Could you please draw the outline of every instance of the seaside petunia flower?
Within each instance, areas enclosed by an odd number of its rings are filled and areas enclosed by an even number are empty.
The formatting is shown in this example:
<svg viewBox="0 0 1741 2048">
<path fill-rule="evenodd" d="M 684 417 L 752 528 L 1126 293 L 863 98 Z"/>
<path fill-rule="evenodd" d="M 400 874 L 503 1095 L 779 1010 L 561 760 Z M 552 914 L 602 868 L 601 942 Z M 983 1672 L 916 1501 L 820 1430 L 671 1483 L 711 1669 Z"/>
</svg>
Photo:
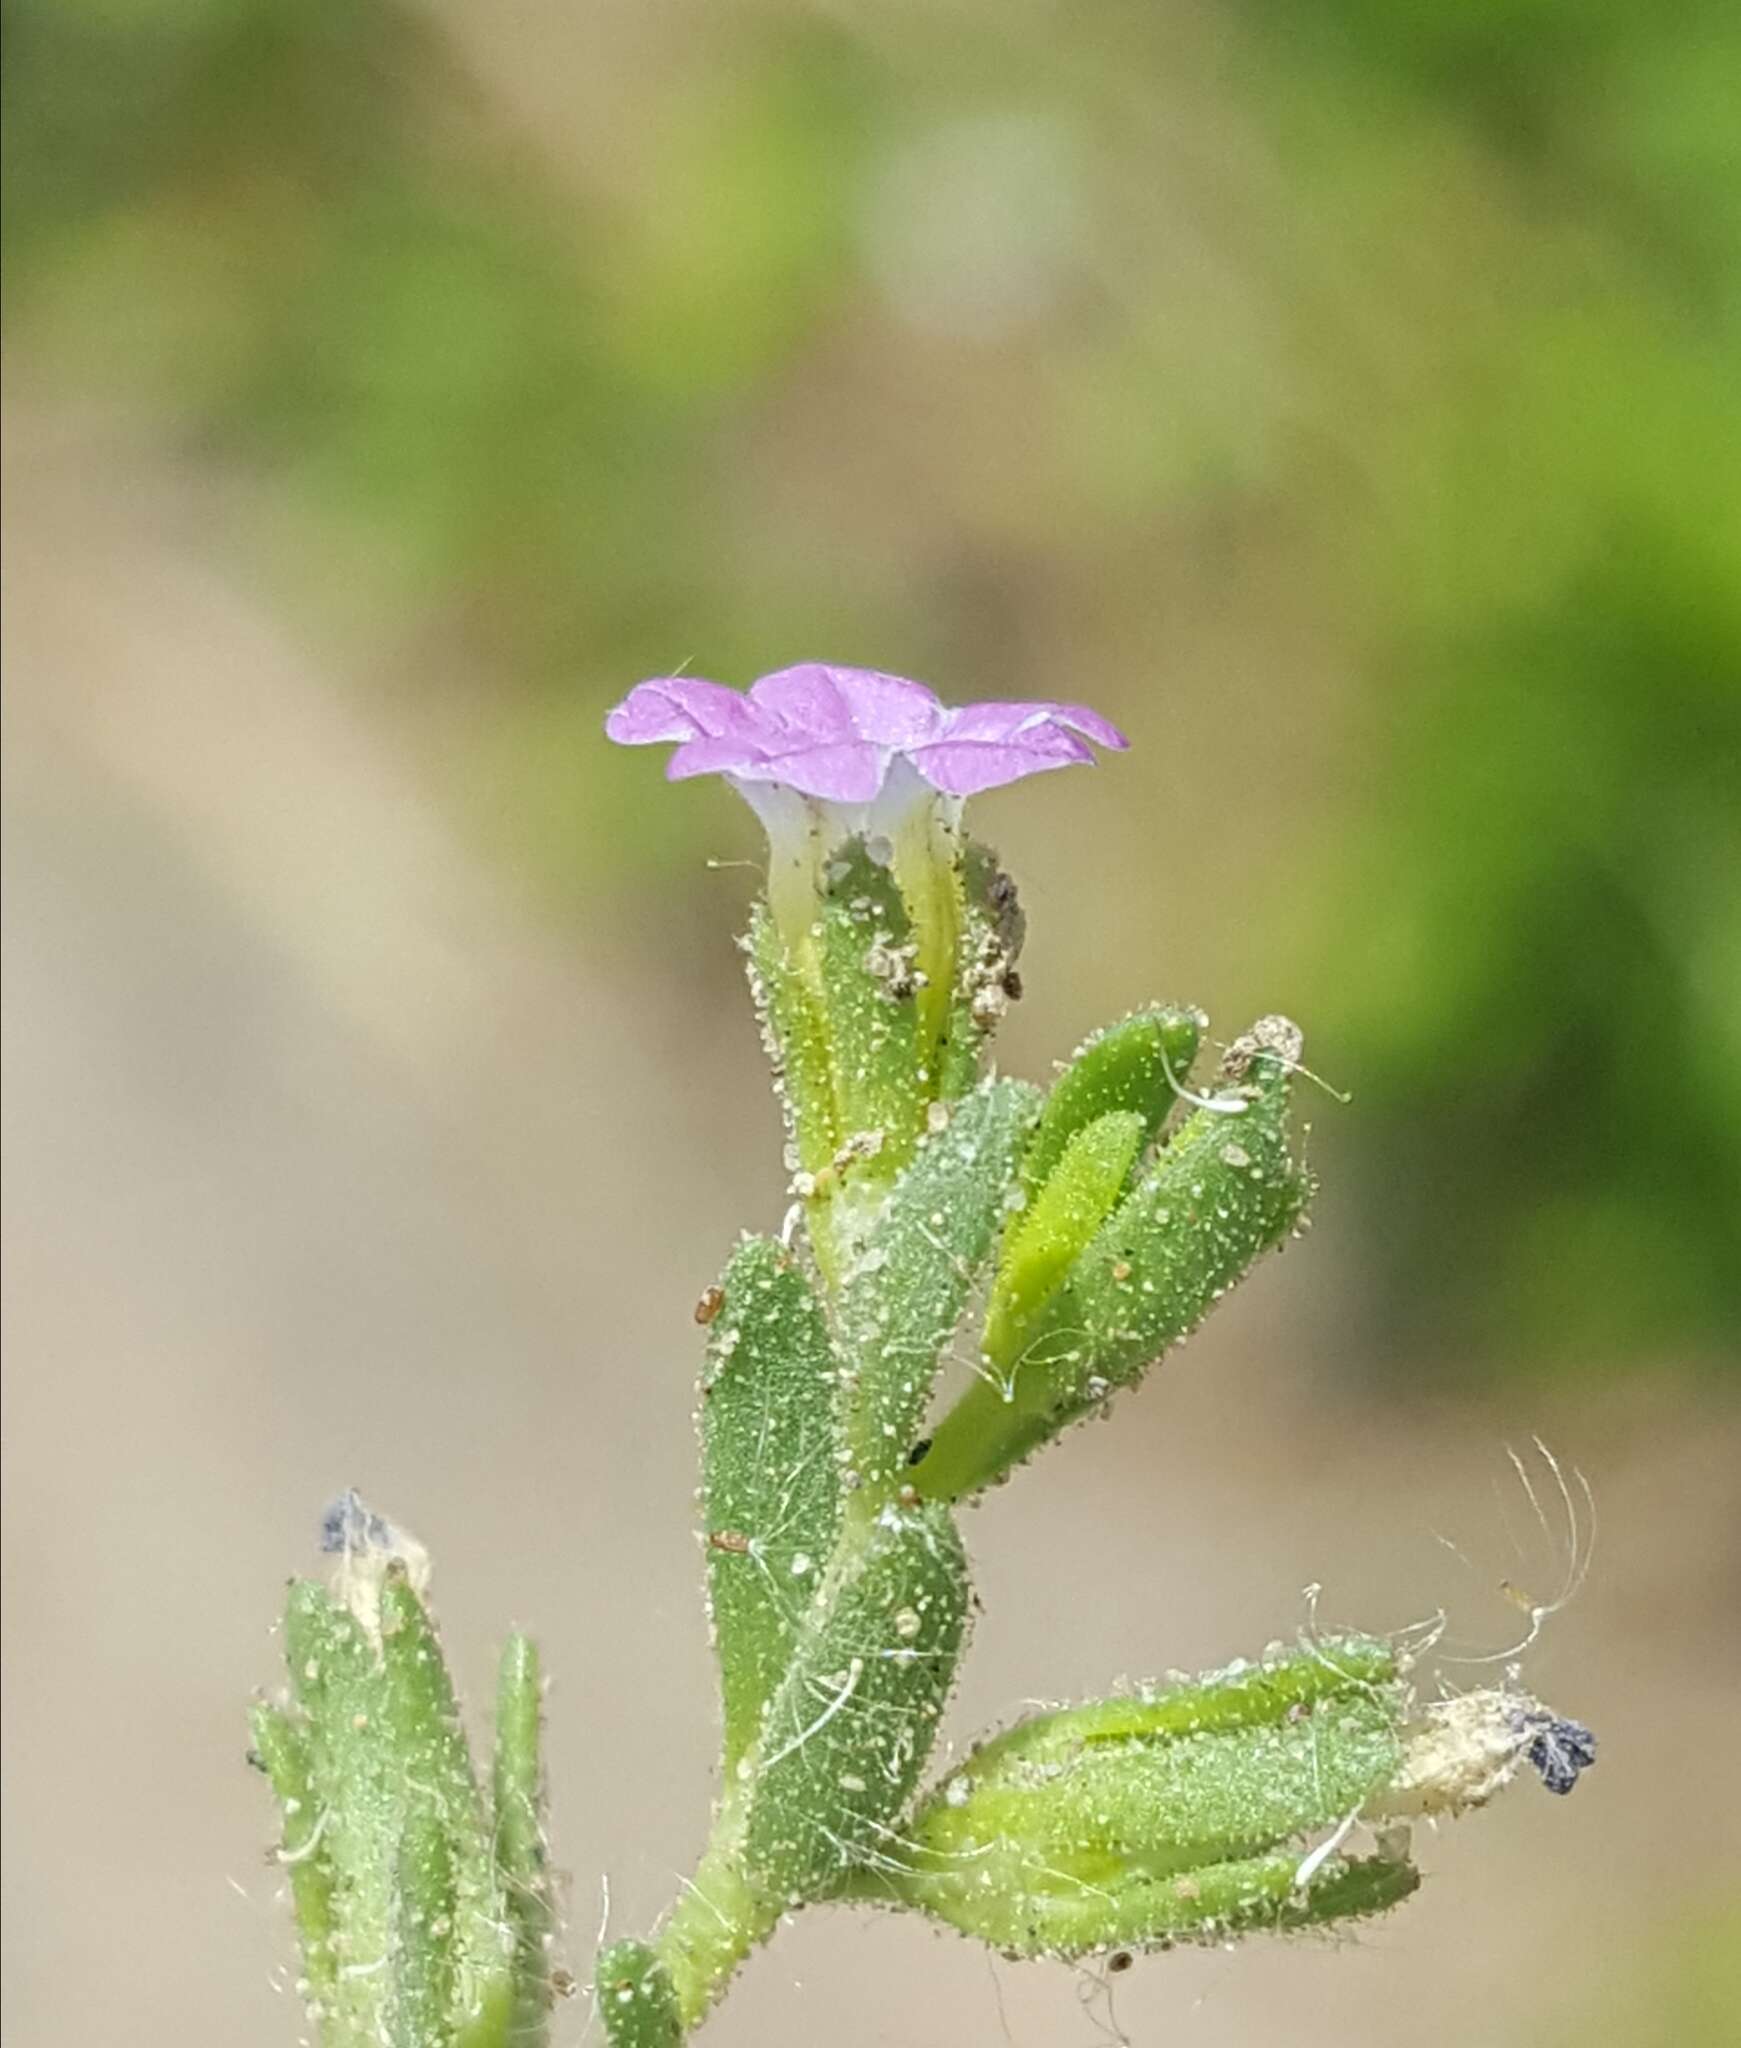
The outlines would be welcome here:
<svg viewBox="0 0 1741 2048">
<path fill-rule="evenodd" d="M 698 677 L 660 677 L 640 683 L 606 716 L 606 736 L 623 745 L 670 744 L 669 780 L 719 774 L 756 810 L 770 842 L 766 918 L 757 912 L 749 944 L 759 995 L 781 1057 L 796 1148 L 811 1185 L 826 1185 L 837 1154 L 854 1157 L 861 1189 L 893 1173 L 922 1130 L 927 1106 L 972 1075 L 971 1049 L 991 1027 L 1014 988 L 1020 923 L 1011 885 L 964 843 L 959 824 L 965 799 L 1039 772 L 1094 761 L 1094 746 L 1124 749 L 1126 737 L 1091 708 L 1066 702 L 984 702 L 951 709 L 922 683 L 875 671 L 810 662 L 771 673 L 741 692 Z"/>
<path fill-rule="evenodd" d="M 917 842 L 954 837 L 963 799 L 1047 770 L 1093 762 L 1093 745 L 1122 750 L 1129 742 L 1114 725 L 1085 705 L 1052 701 L 991 701 L 950 708 L 921 683 L 877 671 L 807 662 L 768 674 L 743 693 L 703 678 L 674 676 L 640 682 L 606 717 L 606 736 L 624 745 L 676 743 L 666 771 L 670 781 L 719 774 L 752 804 L 768 833 L 776 911 L 833 847 L 858 834 L 904 868 Z"/>
<path fill-rule="evenodd" d="M 990 701 L 950 709 L 921 683 L 874 671 L 808 662 L 763 676 L 745 694 L 699 678 L 667 677 L 640 683 L 606 717 L 606 735 L 621 744 L 678 743 L 667 770 L 669 780 L 719 773 L 749 795 L 752 790 L 782 788 L 805 798 L 848 809 L 875 806 L 901 778 L 902 764 L 933 792 L 959 800 L 1046 770 L 1093 761 L 1091 745 L 1121 750 L 1129 743 L 1114 725 L 1087 707 L 1073 703 Z"/>
</svg>

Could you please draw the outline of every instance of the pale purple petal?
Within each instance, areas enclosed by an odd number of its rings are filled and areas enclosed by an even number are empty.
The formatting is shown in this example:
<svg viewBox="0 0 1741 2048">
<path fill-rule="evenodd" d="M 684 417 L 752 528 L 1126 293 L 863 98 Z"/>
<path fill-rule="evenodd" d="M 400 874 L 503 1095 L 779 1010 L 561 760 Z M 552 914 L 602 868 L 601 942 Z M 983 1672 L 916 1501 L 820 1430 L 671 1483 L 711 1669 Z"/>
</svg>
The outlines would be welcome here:
<svg viewBox="0 0 1741 2048">
<path fill-rule="evenodd" d="M 873 801 L 881 788 L 889 761 L 884 751 L 864 741 L 845 740 L 800 747 L 731 770 L 738 780 L 779 783 L 826 803 L 861 805 Z"/>
<path fill-rule="evenodd" d="M 667 771 L 673 781 L 718 772 L 740 785 L 783 786 L 806 798 L 841 807 L 873 804 L 896 777 L 920 778 L 944 796 L 963 797 L 1054 768 L 1093 761 L 1089 742 L 1120 750 L 1128 744 L 1122 732 L 1086 706 L 1068 703 L 992 701 L 949 710 L 921 683 L 874 671 L 807 662 L 763 677 L 744 695 L 698 678 L 657 678 L 637 686 L 606 718 L 607 735 L 625 744 L 679 741 Z"/>
<path fill-rule="evenodd" d="M 947 710 L 926 686 L 904 678 L 873 671 L 836 669 L 834 673 L 848 702 L 855 730 L 860 738 L 903 753 L 941 735 L 947 720 Z"/>
<path fill-rule="evenodd" d="M 1123 731 L 1088 706 L 1060 702 L 1050 707 L 1052 718 L 1057 723 L 1071 728 L 1099 746 L 1114 751 L 1128 750 L 1130 741 Z"/>
<path fill-rule="evenodd" d="M 770 749 L 760 737 L 729 735 L 700 736 L 678 745 L 667 765 L 667 780 L 677 781 L 709 774 L 737 774 L 762 767 L 770 758 Z"/>
<path fill-rule="evenodd" d="M 928 688 L 904 678 L 870 670 L 811 663 L 776 672 L 754 683 L 748 696 L 758 711 L 769 714 L 790 732 L 830 740 L 854 737 L 902 751 L 940 735 L 949 714 Z"/>
<path fill-rule="evenodd" d="M 848 703 L 829 666 L 808 662 L 769 674 L 752 684 L 747 697 L 763 729 L 820 741 L 844 740 L 856 737 Z"/>
<path fill-rule="evenodd" d="M 781 783 L 805 795 L 832 802 L 865 804 L 877 796 L 888 765 L 882 750 L 858 740 L 793 744 L 789 737 L 782 745 L 727 736 L 692 740 L 679 746 L 668 763 L 667 779 L 676 781 L 713 773 L 727 774 L 739 781 Z"/>
<path fill-rule="evenodd" d="M 753 730 L 754 714 L 742 693 L 717 683 L 693 677 L 664 677 L 639 683 L 606 717 L 606 736 L 621 744 L 636 745 Z"/>
<path fill-rule="evenodd" d="M 909 758 L 928 782 L 942 793 L 959 797 L 969 797 L 1050 769 L 1093 762 L 1092 750 L 1074 735 L 1056 727 L 1040 727 L 1009 741 L 947 738 L 936 744 L 915 750 Z"/>
<path fill-rule="evenodd" d="M 949 714 L 944 738 L 1024 742 L 1031 733 L 1047 728 L 1071 728 L 1104 747 L 1121 750 L 1129 746 L 1126 737 L 1106 719 L 1084 706 L 1046 702 L 988 701 L 961 707 Z"/>
</svg>

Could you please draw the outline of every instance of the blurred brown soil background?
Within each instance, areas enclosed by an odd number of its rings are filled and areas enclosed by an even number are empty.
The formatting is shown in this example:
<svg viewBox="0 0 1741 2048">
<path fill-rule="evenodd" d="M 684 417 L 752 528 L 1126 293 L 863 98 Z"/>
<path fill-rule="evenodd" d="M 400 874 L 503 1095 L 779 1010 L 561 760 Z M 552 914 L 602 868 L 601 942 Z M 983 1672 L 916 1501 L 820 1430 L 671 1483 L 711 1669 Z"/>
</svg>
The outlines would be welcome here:
<svg viewBox="0 0 1741 2048">
<path fill-rule="evenodd" d="M 548 1660 L 555 1852 L 569 1872 L 567 1960 L 584 1979 L 596 1928 L 645 1928 L 697 1851 L 710 1794 L 714 1723 L 691 1518 L 692 1304 L 738 1228 L 777 1216 L 776 1124 L 727 941 L 748 881 L 723 871 L 704 920 L 646 893 L 638 938 L 611 920 L 556 916 L 474 848 L 401 733 L 233 573 L 222 490 L 96 412 L 28 406 L 8 421 L 6 857 L 6 2041 L 14 2048 L 80 2041 L 294 2043 L 302 2034 L 264 1786 L 243 1766 L 243 1702 L 277 1670 L 270 1620 L 285 1574 L 307 1567 L 322 1502 L 354 1482 L 431 1544 L 448 1650 L 474 1703 L 510 1620 L 535 1630 Z M 1503 1450 L 1535 1433 L 1590 1475 L 1603 1528 L 1589 1583 L 1527 1656 L 1527 1682 L 1600 1732 L 1601 1766 L 1563 1803 L 1524 1785 L 1491 1814 L 1425 1842 L 1423 1896 L 1354 1940 L 1157 1957 L 1117 1980 L 1114 2021 L 1132 2043 L 1512 2047 L 1733 2038 L 1710 1930 L 1741 1875 L 1739 1428 L 1679 1379 L 1376 1401 L 1337 1369 L 1361 1251 L 1332 1178 L 1312 1239 L 1268 1267 L 1111 1425 L 1078 1434 L 970 1518 L 985 1610 L 949 1733 L 957 1740 L 1018 1703 L 1252 1651 L 1300 1626 L 1311 1579 L 1327 1619 L 1396 1627 L 1444 1604 L 1461 1642 L 1493 1649 L 1517 1629 L 1500 1579 L 1546 1594 L 1560 1563 L 1530 1523 Z M 752 1963 L 708 2039 L 731 2043 L 1090 2048 L 1108 2038 L 1106 1996 L 1084 1972 L 1010 1965 L 892 1918 L 813 1913 Z M 987 819 L 1017 871 L 1037 874 L 1029 1001 L 1007 1059 L 1036 1071 L 1114 1004 L 1176 991 L 1118 948 L 1120 892 L 1078 908 L 1070 849 L 1102 787 L 1065 776 Z M 1226 839 L 1183 842 L 1169 875 L 1184 901 L 1236 900 L 1270 854 L 1235 825 Z M 581 2000 L 558 2023 L 567 2048 L 588 2031 Z"/>
</svg>

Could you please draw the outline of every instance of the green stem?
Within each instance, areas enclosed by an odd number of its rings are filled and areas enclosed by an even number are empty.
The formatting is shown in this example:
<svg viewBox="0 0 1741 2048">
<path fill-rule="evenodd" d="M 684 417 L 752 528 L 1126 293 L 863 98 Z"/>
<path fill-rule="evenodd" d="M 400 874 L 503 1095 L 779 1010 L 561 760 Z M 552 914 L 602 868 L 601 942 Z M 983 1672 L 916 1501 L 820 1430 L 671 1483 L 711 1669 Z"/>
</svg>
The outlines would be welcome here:
<svg viewBox="0 0 1741 2048">
<path fill-rule="evenodd" d="M 670 1976 L 684 2027 L 691 2030 L 706 2015 L 744 1959 L 771 1934 L 780 1916 L 780 1904 L 761 1899 L 742 1873 L 742 1850 L 748 1803 L 741 1786 L 722 1802 L 701 1860 L 659 1933 L 656 1946 Z"/>
</svg>

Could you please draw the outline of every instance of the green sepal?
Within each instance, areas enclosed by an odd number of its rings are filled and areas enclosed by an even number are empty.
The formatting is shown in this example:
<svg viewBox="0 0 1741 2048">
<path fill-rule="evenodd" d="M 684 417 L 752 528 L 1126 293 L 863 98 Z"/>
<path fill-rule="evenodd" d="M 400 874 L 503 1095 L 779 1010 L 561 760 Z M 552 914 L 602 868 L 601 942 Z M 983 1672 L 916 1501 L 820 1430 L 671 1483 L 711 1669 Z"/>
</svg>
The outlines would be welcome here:
<svg viewBox="0 0 1741 2048">
<path fill-rule="evenodd" d="M 800 1167 L 815 1176 L 827 1170 L 840 1148 L 841 1135 L 823 1012 L 811 979 L 807 978 L 766 903 L 755 904 L 744 944 L 751 986 L 786 1123 L 792 1153 Z"/>
<path fill-rule="evenodd" d="M 277 1859 L 287 1875 L 302 1953 L 305 1999 L 316 2019 L 332 2003 L 337 1983 L 333 1941 L 335 1922 L 332 1867 L 326 1841 L 326 1807 L 310 1776 L 310 1742 L 305 1728 L 279 1708 L 258 1700 L 250 1713 L 255 1752 L 278 1801 L 284 1823 Z"/>
<path fill-rule="evenodd" d="M 1391 1904 L 1414 1886 L 1408 1866 L 1387 1859 L 1349 1864 L 1307 1855 L 1307 1839 L 1349 1821 L 1397 1772 L 1408 1704 L 1389 1645 L 1355 1637 L 1317 1644 L 1171 1688 L 1035 1716 L 976 1748 L 922 1806 L 906 1831 L 903 1858 L 880 1875 L 883 1893 L 1013 1952 L 1074 1954 L 1114 1945 L 1211 1939 L 1263 1926 L 1303 1925 Z M 875 1875 L 857 1888 L 874 1896 Z"/>
<path fill-rule="evenodd" d="M 550 1946 L 555 1924 L 544 1819 L 545 1793 L 541 1747 L 543 1701 L 539 1652 L 530 1639 L 516 1631 L 505 1644 L 499 1666 L 492 1780 L 493 1852 L 504 1908 L 512 1936 L 513 2005 L 507 2036 L 508 2048 L 533 2048 L 543 2042 L 553 1995 Z"/>
<path fill-rule="evenodd" d="M 499 2040 L 514 1995 L 510 1958 L 502 1943 L 503 1912 L 481 1803 L 453 1690 L 430 1617 L 401 1565 L 389 1565 L 380 1590 L 380 1633 L 393 1772 L 404 1807 L 400 1870 L 445 1874 L 446 1904 L 415 1897 L 411 1914 L 400 1911 L 400 1929 L 421 1944 L 431 1924 L 447 1922 L 435 1939 L 444 1950 L 456 2042 Z M 431 1828 L 442 1838 L 439 1857 L 428 1845 Z M 420 1981 L 436 1981 L 419 1963 Z"/>
<path fill-rule="evenodd" d="M 1131 1880 L 1108 1899 L 1096 1895 L 1101 1888 L 1061 1892 L 1045 1888 L 975 1893 L 958 1886 L 946 1900 L 884 1898 L 884 1903 L 909 1903 L 1010 1957 L 1072 1960 L 1113 1949 L 1162 1949 L 1185 1943 L 1221 1945 L 1244 1935 L 1301 1931 L 1378 1915 L 1403 1902 L 1419 1888 L 1420 1875 L 1413 1863 L 1402 1857 L 1329 1858 L 1301 1882 L 1301 1852 L 1290 1851 L 1233 1860 L 1167 1878 Z M 870 1882 L 858 1894 L 868 1900 L 877 1896 Z"/>
<path fill-rule="evenodd" d="M 1245 1061 L 1239 1085 L 1222 1088 L 1215 1107 L 1199 1108 L 1177 1128 L 1148 1174 L 1102 1225 L 1002 1376 L 989 1372 L 968 1388 L 940 1425 L 914 1480 L 928 1498 L 957 1499 L 991 1484 L 1076 1420 L 1098 1409 L 1115 1390 L 1133 1384 L 1163 1351 L 1194 1328 L 1262 1252 L 1279 1242 L 1299 1220 L 1309 1192 L 1309 1178 L 1290 1156 L 1287 1131 L 1288 1061 L 1264 1052 Z"/>
<path fill-rule="evenodd" d="M 893 1830 L 911 1797 L 935 1737 L 965 1637 L 969 1592 L 966 1559 L 948 1510 L 935 1507 L 914 1512 L 890 1506 L 848 1560 L 798 1647 L 786 1679 L 771 1702 L 753 1772 L 743 1839 L 743 1868 L 764 1897 L 789 1905 L 837 1893 L 853 1872 L 886 1859 Z"/>
<path fill-rule="evenodd" d="M 1001 867 L 993 850 L 971 840 L 961 850 L 956 868 L 960 907 L 960 931 L 952 989 L 936 1053 L 938 1096 L 947 1102 L 968 1093 L 980 1079 L 985 1047 L 1022 987 L 1016 967 L 1025 938 L 1026 923 L 1012 878 Z"/>
<path fill-rule="evenodd" d="M 454 1854 L 437 1800 L 414 1786 L 398 1839 L 395 1863 L 388 2038 L 394 2048 L 427 2048 L 454 2039 L 452 2023 L 457 1991 L 457 1883 Z"/>
<path fill-rule="evenodd" d="M 728 1772 L 756 1739 L 766 1702 L 786 1671 L 795 1637 L 822 1580 L 838 1531 L 840 1490 L 835 1423 L 839 1368 L 820 1302 L 805 1273 L 781 1244 L 753 1237 L 738 1247 L 724 1273 L 701 1385 L 702 1490 L 709 1594 L 723 1700 L 725 1762 Z"/>
<path fill-rule="evenodd" d="M 928 891 L 926 932 L 919 934 L 892 866 L 871 857 L 862 838 L 851 838 L 825 856 L 808 922 L 783 924 L 764 904 L 754 910 L 747 944 L 752 979 L 799 1169 L 810 1178 L 806 1199 L 824 1206 L 844 1189 L 886 1186 L 913 1152 L 937 1087 L 936 1042 L 943 1012 L 928 975 L 953 972 L 956 885 L 952 869 L 930 858 L 910 865 L 909 883 Z M 941 942 L 942 966 L 931 956 Z"/>
<path fill-rule="evenodd" d="M 1133 1014 L 1089 1037 L 1054 1084 L 1022 1167 L 1023 1186 L 1034 1198 L 1057 1166 L 1073 1139 L 1095 1120 L 1112 1113 L 1135 1113 L 1142 1121 L 1145 1150 L 1153 1142 L 1173 1108 L 1195 1058 L 1205 1020 L 1199 1011 L 1159 1006 Z"/>
<path fill-rule="evenodd" d="M 988 1308 L 982 1345 L 983 1361 L 992 1371 L 1009 1373 L 1038 1318 L 1072 1266 L 1119 1199 L 1148 1136 L 1143 1117 L 1135 1111 L 1113 1111 L 1077 1130 L 1018 1220 L 1007 1229 Z"/>
<path fill-rule="evenodd" d="M 908 910 L 890 868 L 869 858 L 863 840 L 854 838 L 836 849 L 825 863 L 817 948 L 821 1001 L 832 1067 L 840 1145 L 867 1147 L 862 1167 L 874 1179 L 890 1179 L 917 1142 L 930 1092 L 922 1046 L 916 942 Z"/>
<path fill-rule="evenodd" d="M 845 1452 L 860 1511 L 874 1510 L 904 1478 L 909 1454 L 920 1432 L 940 1361 L 976 1279 L 1011 1208 L 1017 1159 L 1038 1111 L 1038 1092 L 1026 1083 L 997 1080 L 937 1113 L 943 1127 L 933 1130 L 878 1210 L 865 1233 L 849 1250 L 836 1323 L 848 1367 L 842 1405 Z"/>
<path fill-rule="evenodd" d="M 391 2003 L 391 1976 L 382 1963 L 392 1951 L 401 1790 L 393 1781 L 390 1744 L 386 1739 L 385 1676 L 372 1643 L 356 1618 L 314 1581 L 297 1581 L 291 1587 L 286 1611 L 285 1646 L 294 1699 L 306 1719 L 309 1777 L 326 1818 L 321 1847 L 332 1869 L 334 1987 L 325 2033 L 335 2045 L 385 2038 Z"/>
<path fill-rule="evenodd" d="M 651 1948 L 637 1940 L 625 1938 L 600 1951 L 595 1970 L 594 1996 L 610 2048 L 680 2048 L 684 2035 L 673 1984 L 665 1964 Z"/>
</svg>

